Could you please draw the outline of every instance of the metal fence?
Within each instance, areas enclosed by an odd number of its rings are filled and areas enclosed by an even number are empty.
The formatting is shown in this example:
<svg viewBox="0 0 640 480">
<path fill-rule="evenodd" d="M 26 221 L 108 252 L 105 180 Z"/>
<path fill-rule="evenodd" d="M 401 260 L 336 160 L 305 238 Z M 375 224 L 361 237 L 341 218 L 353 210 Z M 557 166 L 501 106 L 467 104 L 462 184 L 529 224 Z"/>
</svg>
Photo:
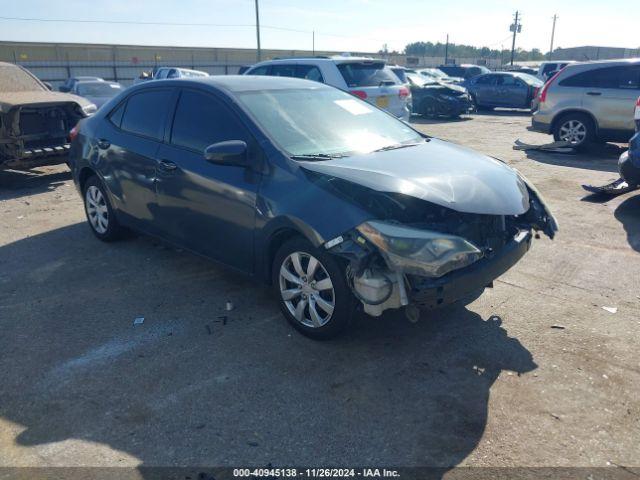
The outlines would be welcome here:
<svg viewBox="0 0 640 480">
<path fill-rule="evenodd" d="M 212 75 L 220 75 L 237 74 L 240 67 L 246 64 L 238 63 L 212 62 L 192 62 L 188 61 L 174 61 L 170 63 L 143 62 L 133 65 L 129 62 L 39 62 L 19 61 L 15 63 L 23 66 L 43 81 L 50 83 L 56 89 L 68 78 L 78 76 L 93 76 L 102 78 L 106 80 L 118 82 L 128 87 L 144 71 L 149 71 L 156 67 L 163 66 L 179 67 L 204 71 Z"/>
</svg>

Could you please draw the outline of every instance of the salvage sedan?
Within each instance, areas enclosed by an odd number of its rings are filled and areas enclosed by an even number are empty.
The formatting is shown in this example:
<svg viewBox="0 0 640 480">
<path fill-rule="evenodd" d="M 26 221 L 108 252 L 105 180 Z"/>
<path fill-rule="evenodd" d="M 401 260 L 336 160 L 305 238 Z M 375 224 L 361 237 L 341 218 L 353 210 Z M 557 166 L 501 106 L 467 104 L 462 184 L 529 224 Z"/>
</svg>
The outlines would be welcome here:
<svg viewBox="0 0 640 480">
<path fill-rule="evenodd" d="M 465 88 L 460 86 L 434 81 L 429 81 L 424 77 L 417 74 L 407 73 L 406 76 L 409 83 L 413 101 L 413 112 L 424 116 L 433 117 L 443 116 L 451 118 L 456 118 L 473 110 L 474 108 L 471 98 Z"/>
<path fill-rule="evenodd" d="M 206 78 L 143 83 L 126 90 L 74 129 L 70 160 L 75 182 L 83 198 L 89 225 L 96 236 L 103 241 L 113 241 L 126 228 L 150 234 L 271 283 L 285 318 L 301 332 L 316 339 L 337 335 L 349 322 L 356 307 L 376 316 L 387 310 L 404 308 L 414 317 L 420 307 L 434 307 L 457 301 L 470 301 L 521 258 L 531 246 L 532 230 L 540 230 L 553 238 L 558 226 L 538 192 L 523 176 L 500 161 L 420 133 L 376 107 L 335 88 L 307 80 L 259 76 L 223 76 Z"/>
</svg>

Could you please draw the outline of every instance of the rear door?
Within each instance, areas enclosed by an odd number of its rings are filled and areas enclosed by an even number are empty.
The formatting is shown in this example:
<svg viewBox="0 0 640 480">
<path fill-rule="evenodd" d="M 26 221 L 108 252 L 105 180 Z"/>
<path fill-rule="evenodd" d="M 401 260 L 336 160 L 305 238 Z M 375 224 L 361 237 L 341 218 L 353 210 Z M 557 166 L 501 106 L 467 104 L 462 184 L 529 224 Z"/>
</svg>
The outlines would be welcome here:
<svg viewBox="0 0 640 480">
<path fill-rule="evenodd" d="M 407 95 L 401 96 L 401 88 L 407 90 L 389 68 L 383 62 L 375 61 L 356 61 L 352 62 L 339 63 L 337 66 L 345 81 L 350 92 L 368 102 L 388 111 L 398 117 L 403 116 L 403 111 L 407 103 Z"/>
<path fill-rule="evenodd" d="M 623 132 L 625 131 L 634 132 L 634 126 L 633 120 L 635 101 L 640 95 L 640 65 L 625 65 L 593 69 L 577 74 L 562 81 L 561 86 L 579 87 L 583 90 L 582 104 L 585 109 L 594 114 L 600 129 Z"/>
<path fill-rule="evenodd" d="M 488 74 L 479 76 L 469 81 L 470 83 L 470 89 L 474 95 L 478 104 L 486 106 L 492 106 L 496 105 L 497 94 L 496 87 L 497 76 L 492 74 Z"/>
<path fill-rule="evenodd" d="M 514 108 L 523 108 L 526 106 L 529 95 L 529 89 L 525 82 L 512 75 L 501 74 L 498 75 L 496 84 L 497 88 L 496 105 Z"/>
<path fill-rule="evenodd" d="M 256 195 L 261 175 L 251 169 L 238 166 L 218 165 L 206 161 L 203 154 L 206 147 L 214 143 L 231 140 L 242 140 L 248 143 L 250 156 L 259 156 L 261 151 L 235 112 L 213 94 L 195 89 L 181 89 L 167 141 L 157 151 L 157 189 L 159 210 L 163 234 L 176 243 L 246 272 L 253 271 L 253 247 Z"/>
<path fill-rule="evenodd" d="M 98 169 L 112 195 L 116 208 L 126 216 L 126 220 L 134 226 L 152 233 L 156 233 L 157 206 L 155 190 L 156 170 L 156 153 L 162 141 L 168 110 L 174 90 L 170 88 L 146 88 L 129 96 L 114 109 L 102 124 L 98 133 L 97 146 L 99 153 Z"/>
</svg>

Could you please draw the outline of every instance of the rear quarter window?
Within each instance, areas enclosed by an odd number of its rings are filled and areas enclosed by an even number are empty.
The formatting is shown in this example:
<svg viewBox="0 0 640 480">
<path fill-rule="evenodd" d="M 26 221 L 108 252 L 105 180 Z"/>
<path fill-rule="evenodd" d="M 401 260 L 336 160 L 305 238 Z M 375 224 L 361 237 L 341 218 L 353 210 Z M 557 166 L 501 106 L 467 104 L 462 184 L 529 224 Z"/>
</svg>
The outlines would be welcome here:
<svg viewBox="0 0 640 480">
<path fill-rule="evenodd" d="M 389 70 L 385 69 L 385 63 L 344 63 L 338 65 L 338 69 L 342 75 L 349 88 L 356 87 L 364 87 L 379 86 L 386 83 L 398 84 L 398 78 Z"/>
</svg>

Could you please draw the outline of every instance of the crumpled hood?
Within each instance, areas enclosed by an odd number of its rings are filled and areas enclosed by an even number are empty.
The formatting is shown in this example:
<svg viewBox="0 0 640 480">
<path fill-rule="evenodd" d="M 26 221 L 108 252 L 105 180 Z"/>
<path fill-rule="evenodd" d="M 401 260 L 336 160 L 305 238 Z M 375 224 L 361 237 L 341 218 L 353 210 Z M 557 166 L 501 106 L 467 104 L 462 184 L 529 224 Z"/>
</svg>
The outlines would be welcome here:
<svg viewBox="0 0 640 480">
<path fill-rule="evenodd" d="M 26 92 L 0 92 L 0 112 L 7 112 L 12 108 L 19 105 L 39 105 L 57 103 L 73 102 L 81 106 L 87 106 L 91 102 L 81 97 L 67 93 L 48 91 L 28 91 Z"/>
<path fill-rule="evenodd" d="M 416 146 L 315 162 L 299 162 L 303 169 L 340 178 L 379 191 L 405 194 L 461 212 L 481 214 L 506 215 L 521 215 L 529 209 L 529 195 L 525 184 L 515 171 L 502 162 L 460 146 L 433 138 L 429 141 Z"/>
</svg>

